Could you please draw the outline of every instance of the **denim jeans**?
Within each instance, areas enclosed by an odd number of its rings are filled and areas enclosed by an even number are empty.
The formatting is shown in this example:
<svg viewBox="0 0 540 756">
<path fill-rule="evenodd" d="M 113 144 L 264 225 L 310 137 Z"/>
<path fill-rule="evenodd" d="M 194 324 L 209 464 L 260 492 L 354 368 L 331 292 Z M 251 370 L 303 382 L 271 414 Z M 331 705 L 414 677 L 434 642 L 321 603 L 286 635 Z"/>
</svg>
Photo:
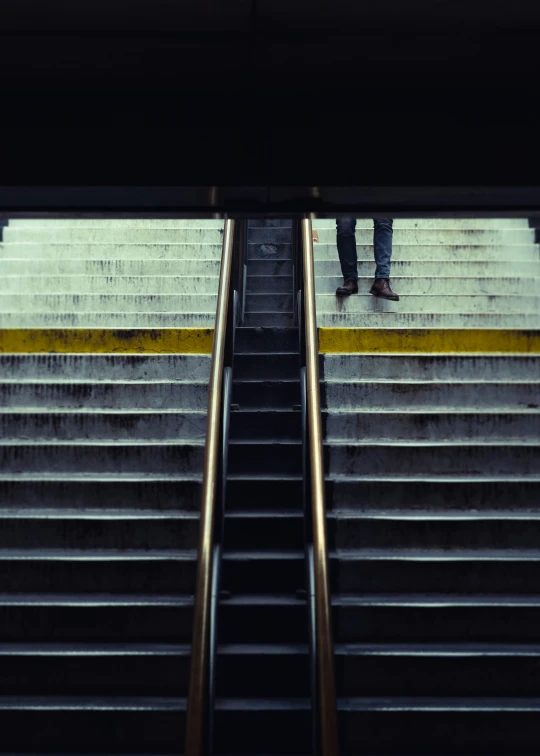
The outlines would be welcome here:
<svg viewBox="0 0 540 756">
<path fill-rule="evenodd" d="M 358 280 L 358 266 L 355 231 L 356 227 L 356 219 L 342 218 L 336 220 L 337 234 L 337 245 L 343 278 Z M 393 224 L 393 219 L 374 219 L 374 254 L 376 266 L 375 278 L 390 278 L 390 264 L 392 252 Z"/>
</svg>

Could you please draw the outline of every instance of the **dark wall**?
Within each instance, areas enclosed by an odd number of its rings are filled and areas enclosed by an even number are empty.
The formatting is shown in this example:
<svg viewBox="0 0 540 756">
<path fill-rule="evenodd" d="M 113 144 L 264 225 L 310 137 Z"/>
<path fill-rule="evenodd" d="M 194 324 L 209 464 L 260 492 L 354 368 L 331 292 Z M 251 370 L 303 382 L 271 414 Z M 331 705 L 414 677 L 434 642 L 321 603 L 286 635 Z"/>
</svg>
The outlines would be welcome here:
<svg viewBox="0 0 540 756">
<path fill-rule="evenodd" d="M 540 6 L 537 2 L 403 0 L 300 2 L 293 0 L 195 0 L 181 3 L 170 0 L 94 0 L 86 2 L 3 0 L 0 39 L 0 137 L 3 144 L 0 185 L 57 184 L 188 185 L 267 184 L 403 186 L 426 185 L 540 186 L 538 82 L 539 78 Z"/>
</svg>

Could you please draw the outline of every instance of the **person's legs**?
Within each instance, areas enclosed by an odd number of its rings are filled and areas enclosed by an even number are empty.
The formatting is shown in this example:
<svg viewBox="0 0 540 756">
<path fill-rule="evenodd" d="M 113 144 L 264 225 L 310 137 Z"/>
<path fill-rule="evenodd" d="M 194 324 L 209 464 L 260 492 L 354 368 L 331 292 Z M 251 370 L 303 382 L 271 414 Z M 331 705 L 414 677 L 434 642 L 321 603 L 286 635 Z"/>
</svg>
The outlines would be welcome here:
<svg viewBox="0 0 540 756">
<path fill-rule="evenodd" d="M 346 280 L 358 280 L 358 275 L 357 255 L 355 231 L 356 225 L 356 219 L 344 218 L 336 219 L 337 241 L 337 246 L 343 278 Z"/>
<path fill-rule="evenodd" d="M 393 219 L 374 219 L 374 254 L 376 266 L 375 279 L 386 279 L 390 278 L 390 266 L 392 253 L 393 223 Z"/>
<path fill-rule="evenodd" d="M 370 290 L 373 295 L 390 300 L 398 301 L 400 297 L 391 290 L 389 281 L 390 275 L 390 268 L 392 252 L 393 228 L 393 219 L 374 219 L 374 254 L 376 266 L 375 276 L 375 280 Z"/>
<path fill-rule="evenodd" d="M 343 285 L 337 288 L 336 294 L 342 296 L 358 293 L 358 270 L 355 231 L 356 225 L 356 219 L 341 218 L 336 220 L 337 240 L 337 245 L 341 268 L 344 281 Z"/>
</svg>

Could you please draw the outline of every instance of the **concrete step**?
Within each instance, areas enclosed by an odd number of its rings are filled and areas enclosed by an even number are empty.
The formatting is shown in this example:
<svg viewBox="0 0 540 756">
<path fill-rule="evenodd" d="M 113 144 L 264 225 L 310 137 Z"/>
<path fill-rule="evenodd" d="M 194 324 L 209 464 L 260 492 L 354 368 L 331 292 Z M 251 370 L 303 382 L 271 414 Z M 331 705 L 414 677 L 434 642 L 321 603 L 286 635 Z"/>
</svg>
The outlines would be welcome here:
<svg viewBox="0 0 540 756">
<path fill-rule="evenodd" d="M 196 575 L 196 552 L 191 550 L 185 551 L 146 550 L 128 551 L 120 549 L 51 549 L 0 549 L 0 571 L 4 593 L 69 595 L 110 594 L 149 595 L 157 598 L 161 595 L 193 595 Z"/>
<path fill-rule="evenodd" d="M 175 444 L 140 441 L 129 445 L 125 442 L 96 443 L 92 441 L 75 443 L 68 442 L 20 442 L 0 445 L 0 469 L 3 475 L 47 472 L 52 473 L 96 473 L 113 475 L 129 473 L 134 474 L 189 474 L 195 476 L 202 475 L 204 456 L 204 446 L 202 442 L 191 442 L 182 440 Z"/>
<path fill-rule="evenodd" d="M 59 259 L 35 257 L 0 258 L 0 275 L 5 276 L 61 276 L 100 277 L 175 276 L 183 279 L 187 293 L 205 293 L 212 284 L 208 279 L 219 278 L 219 260 L 206 257 L 198 259 L 191 252 L 189 258 L 163 259 Z"/>
<path fill-rule="evenodd" d="M 17 227 L 9 226 L 4 228 L 3 239 L 5 244 L 21 242 L 42 244 L 51 243 L 74 244 L 97 244 L 101 243 L 110 244 L 144 244 L 204 243 L 211 244 L 222 244 L 223 228 L 149 228 L 111 227 L 107 228 L 99 227 Z M 522 236 L 525 241 L 529 241 L 528 237 Z M 528 232 L 514 232 L 519 235 Z"/>
<path fill-rule="evenodd" d="M 343 382 L 360 380 L 365 381 L 372 380 L 378 383 L 386 381 L 417 382 L 479 381 L 483 384 L 487 382 L 528 382 L 540 373 L 540 357 L 535 355 L 521 355 L 471 354 L 467 355 L 441 354 L 409 354 L 389 355 L 367 354 L 326 354 L 320 358 L 321 365 L 320 370 L 325 380 Z"/>
<path fill-rule="evenodd" d="M 191 296 L 187 292 L 191 280 L 185 281 L 183 276 L 80 276 L 76 275 L 54 276 L 31 276 L 9 276 L 4 279 L 6 289 L 11 295 L 20 294 L 35 295 L 39 294 L 110 295 L 134 295 L 138 297 L 144 297 L 152 295 L 179 294 L 190 297 L 194 303 L 199 300 L 206 301 L 206 309 L 215 308 L 215 296 L 217 295 L 218 279 L 215 275 L 206 278 L 206 290 L 204 295 L 194 292 Z"/>
<path fill-rule="evenodd" d="M 41 509 L 45 511 L 90 511 L 98 512 L 102 509 L 120 514 L 142 512 L 157 516 L 161 513 L 166 514 L 171 510 L 178 510 L 182 512 L 198 513 L 200 504 L 201 480 L 189 480 L 184 476 L 176 480 L 165 477 L 161 480 L 148 479 L 141 475 L 137 479 L 127 480 L 120 476 L 118 479 L 86 479 L 75 476 L 73 481 L 60 476 L 56 477 L 51 473 L 46 473 L 39 478 L 34 476 L 26 480 L 16 475 L 11 479 L 5 475 L 0 480 L 0 498 L 6 511 L 24 517 L 27 511 L 34 512 Z M 234 490 L 231 483 L 230 490 Z"/>
<path fill-rule="evenodd" d="M 447 644 L 375 643 L 335 644 L 335 669 L 337 690 L 340 696 L 489 696 L 538 696 L 540 691 L 540 646 L 536 644 L 469 643 Z M 225 644 L 218 649 L 218 695 L 245 696 L 279 696 L 283 689 L 283 680 L 288 679 L 288 696 L 309 696 L 309 657 L 307 644 Z"/>
<path fill-rule="evenodd" d="M 540 726 L 538 722 L 539 699 L 491 697 L 447 698 L 441 696 L 426 698 L 415 697 L 401 698 L 345 698 L 338 701 L 340 730 L 342 734 L 341 746 L 346 753 L 368 753 L 389 754 L 402 752 L 412 754 L 434 754 L 440 752 L 440 744 L 444 742 L 446 755 L 487 753 L 508 756 L 512 754 L 532 752 L 540 740 Z"/>
<path fill-rule="evenodd" d="M 121 381 L 80 382 L 65 380 L 52 381 L 20 382 L 15 379 L 11 381 L 0 381 L 0 407 L 52 412 L 56 409 L 103 410 L 141 410 L 146 409 L 207 411 L 207 383 L 159 381 L 148 382 L 144 381 L 126 383 Z"/>
<path fill-rule="evenodd" d="M 78 515 L 51 510 L 44 512 L 24 512 L 24 517 L 11 517 L 6 512 L 1 518 L 0 550 L 70 550 L 74 549 L 87 550 L 150 550 L 197 549 L 199 525 L 197 514 L 168 512 L 159 517 L 140 514 L 131 517 L 115 512 L 109 514 L 105 511 L 88 517 L 82 512 Z"/>
<path fill-rule="evenodd" d="M 213 329 L 215 324 L 215 311 L 204 313 L 117 313 L 90 312 L 72 313 L 8 313 L 0 314 L 0 328 L 112 328 L 116 329 L 147 328 L 196 328 Z"/>
<path fill-rule="evenodd" d="M 423 295 L 403 294 L 399 288 L 399 280 L 393 279 L 392 288 L 400 297 L 400 301 L 391 301 L 378 298 L 368 294 L 345 297 L 336 297 L 334 293 L 316 295 L 316 305 L 319 318 L 335 314 L 342 316 L 349 314 L 353 317 L 361 314 L 396 313 L 403 315 L 408 313 L 423 314 L 441 313 L 446 314 L 495 314 L 536 313 L 540 308 L 540 295 L 534 295 L 534 288 L 529 296 L 521 295 L 449 294 L 427 293 Z"/>
<path fill-rule="evenodd" d="M 538 409 L 540 402 L 540 381 L 483 381 L 478 374 L 477 380 L 435 381 L 375 381 L 371 380 L 359 381 L 325 381 L 323 400 L 331 411 L 357 410 L 377 410 L 387 412 L 403 412 L 411 409 L 429 411 L 437 413 L 469 410 L 499 412 L 532 409 Z"/>
<path fill-rule="evenodd" d="M 529 230 L 528 220 L 524 218 L 425 218 L 419 219 L 407 218 L 393 219 L 394 230 L 403 229 L 426 229 L 473 230 Z M 336 220 L 328 218 L 317 218 L 312 221 L 313 229 L 336 229 Z M 356 229 L 373 229 L 373 219 L 356 219 Z"/>
<path fill-rule="evenodd" d="M 460 549 L 475 551 L 479 554 L 482 549 L 516 550 L 523 549 L 533 550 L 537 547 L 540 522 L 537 513 L 528 513 L 521 518 L 513 512 L 507 514 L 502 512 L 491 515 L 456 513 L 452 510 L 434 517 L 427 511 L 412 514 L 390 513 L 384 515 L 376 513 L 331 513 L 327 521 L 329 548 L 339 551 L 370 549 L 385 551 L 390 557 L 394 550 L 400 551 L 406 549 L 428 552 L 434 550 L 453 552 Z M 292 521 L 287 528 L 292 531 Z"/>
<path fill-rule="evenodd" d="M 477 264 L 488 270 L 494 262 L 500 265 L 507 264 L 510 276 L 514 264 L 536 263 L 540 262 L 540 247 L 533 243 L 526 243 L 511 244 L 495 240 L 491 243 L 471 242 L 460 244 L 449 243 L 434 244 L 421 241 L 406 243 L 395 237 L 392 252 L 392 268 L 399 263 L 414 263 L 416 268 L 423 267 L 423 263 L 430 266 L 437 261 L 445 262 L 447 266 L 452 264 L 454 268 L 462 266 L 467 269 L 469 265 Z M 335 240 L 327 244 L 317 242 L 314 246 L 314 256 L 317 272 L 319 264 L 326 261 L 338 261 L 337 247 Z M 373 242 L 361 243 L 359 238 L 357 246 L 357 253 L 359 261 L 373 264 L 374 260 Z"/>
<path fill-rule="evenodd" d="M 536 549 L 494 549 L 480 548 L 464 549 L 447 547 L 440 549 L 372 549 L 343 550 L 330 553 L 330 574 L 333 593 L 356 595 L 390 593 L 436 594 L 439 599 L 443 594 L 448 600 L 468 594 L 504 595 L 518 597 L 528 595 L 538 596 L 538 580 L 540 573 L 540 551 Z"/>
<path fill-rule="evenodd" d="M 77 244 L 3 243 L 0 247 L 0 270 L 6 269 L 6 273 L 10 273 L 10 266 L 14 266 L 13 274 L 20 274 L 22 262 L 27 260 L 37 276 L 43 270 L 51 275 L 69 273 L 84 275 L 90 274 L 97 267 L 96 273 L 104 275 L 118 275 L 126 268 L 126 274 L 136 275 L 137 267 L 143 266 L 140 275 L 147 275 L 147 268 L 154 270 L 153 265 L 156 264 L 155 275 L 163 266 L 165 275 L 180 264 L 184 273 L 196 276 L 212 270 L 212 275 L 219 275 L 219 268 L 222 250 L 221 244 L 203 243 L 151 244 Z"/>
<path fill-rule="evenodd" d="M 157 228 L 184 229 L 223 229 L 224 221 L 219 219 L 151 218 L 147 219 L 136 218 L 60 218 L 26 219 L 9 219 L 9 228 L 22 228 L 35 230 L 42 229 L 90 228 L 103 229 L 153 229 Z"/>
<path fill-rule="evenodd" d="M 89 696 L 94 695 L 117 696 L 127 695 L 140 696 L 187 696 L 188 688 L 190 655 L 188 645 L 173 644 L 79 643 L 51 643 L 43 644 L 5 643 L 0 645 L 0 657 L 4 670 L 0 685 L 0 696 Z"/>
<path fill-rule="evenodd" d="M 454 413 L 446 414 L 414 412 L 410 410 L 403 412 L 350 412 L 342 413 L 326 412 L 323 416 L 324 439 L 329 443 L 337 443 L 349 441 L 383 442 L 404 441 L 462 442 L 473 441 L 477 443 L 502 442 L 516 442 L 533 443 L 540 438 L 540 412 L 536 410 L 529 410 L 520 414 L 492 412 L 476 413 Z"/>
<path fill-rule="evenodd" d="M 496 443 L 484 444 L 451 442 L 443 443 L 416 442 L 366 443 L 327 445 L 326 469 L 330 475 L 355 475 L 420 476 L 458 474 L 467 474 L 473 478 L 491 474 L 510 477 L 514 475 L 535 476 L 540 468 L 540 445 L 520 443 Z"/>
<path fill-rule="evenodd" d="M 0 409 L 0 436 L 4 443 L 14 442 L 18 439 L 30 439 L 34 441 L 71 441 L 75 443 L 89 441 L 97 443 L 113 441 L 147 441 L 175 443 L 180 439 L 189 439 L 194 442 L 204 442 L 206 435 L 206 411 L 172 412 L 147 411 L 105 412 L 94 413 L 73 411 L 55 412 L 40 411 L 6 412 Z"/>
<path fill-rule="evenodd" d="M 418 643 L 422 644 L 475 642 L 480 643 L 536 643 L 540 617 L 540 601 L 538 596 L 529 596 L 466 594 L 418 594 L 402 592 L 393 593 L 333 596 L 333 624 L 337 643 Z"/>
<path fill-rule="evenodd" d="M 451 511 L 464 514 L 473 513 L 496 516 L 499 511 L 521 515 L 526 518 L 529 513 L 537 514 L 540 510 L 540 480 L 531 480 L 515 475 L 506 480 L 485 478 L 476 482 L 467 476 L 449 476 L 442 479 L 407 479 L 404 475 L 400 480 L 385 478 L 366 480 L 355 479 L 327 480 L 327 511 L 346 512 L 360 512 L 383 514 L 397 512 L 403 514 L 430 511 L 433 517 Z"/>
<path fill-rule="evenodd" d="M 396 256 L 392 257 L 391 272 L 392 281 L 394 277 L 427 278 L 473 278 L 483 279 L 487 277 L 500 278 L 518 277 L 522 278 L 539 277 L 539 264 L 537 260 L 506 259 L 502 260 L 485 260 L 479 255 L 472 256 L 466 261 L 457 262 L 448 260 L 443 253 L 427 261 L 409 259 L 408 255 L 400 259 Z M 340 278 L 341 274 L 340 265 L 336 254 L 333 258 L 315 261 L 315 273 L 316 279 L 329 277 Z M 367 279 L 373 279 L 375 272 L 375 264 L 372 255 L 358 261 L 358 275 Z"/>
<path fill-rule="evenodd" d="M 146 382 L 193 383 L 197 385 L 203 385 L 208 382 L 210 373 L 211 354 L 177 354 L 163 355 L 133 354 L 127 355 L 107 354 L 0 354 L 0 370 L 13 381 L 41 380 L 46 382 L 63 381 L 67 380 L 100 383 L 142 381 Z"/>
<path fill-rule="evenodd" d="M 430 297 L 434 295 L 443 296 L 461 296 L 466 295 L 477 296 L 513 296 L 528 297 L 540 295 L 540 276 L 534 277 L 496 277 L 489 275 L 481 278 L 457 276 L 449 277 L 437 276 L 401 277 L 392 275 L 392 286 L 405 301 L 417 301 L 408 299 L 414 296 Z M 324 295 L 335 295 L 336 288 L 344 283 L 341 276 L 329 276 L 316 278 L 316 290 L 322 305 Z M 361 277 L 358 282 L 360 299 L 368 293 L 373 282 L 373 276 Z M 347 300 L 347 304 L 355 299 L 354 295 Z M 489 268 L 486 273 L 490 274 Z"/>
<path fill-rule="evenodd" d="M 78 753 L 81 744 L 97 753 L 141 753 L 141 749 L 156 753 L 177 753 L 181 750 L 185 734 L 186 700 L 179 698 L 151 697 L 134 696 L 129 698 L 112 696 L 80 697 L 66 695 L 61 697 L 41 696 L 5 696 L 0 698 L 0 725 L 3 735 L 3 748 L 7 751 L 41 753 Z"/>
<path fill-rule="evenodd" d="M 357 327 L 376 328 L 483 328 L 489 329 L 510 328 L 540 329 L 540 313 L 536 312 L 520 313 L 452 313 L 441 311 L 441 307 L 434 304 L 432 312 L 371 312 L 355 313 L 351 312 L 331 313 L 318 313 L 317 322 L 318 327 L 351 328 Z"/>
<path fill-rule="evenodd" d="M 212 312 L 216 308 L 217 296 L 202 293 L 160 294 L 142 294 L 138 295 L 126 294 L 28 294 L 0 295 L 0 313 L 56 313 L 69 314 L 92 313 L 116 314 L 147 313 L 195 314 Z"/>
<path fill-rule="evenodd" d="M 500 229 L 473 229 L 469 230 L 457 228 L 442 229 L 438 228 L 396 228 L 393 235 L 394 244 L 435 245 L 472 245 L 476 244 L 493 245 L 534 244 L 535 236 L 534 229 L 528 228 Z M 319 244 L 336 244 L 336 233 L 335 228 L 327 228 L 318 230 Z M 361 228 L 356 231 L 356 239 L 358 244 L 371 244 L 373 240 L 373 228 Z M 12 238 L 10 234 L 4 238 L 9 241 Z M 12 233 L 9 228 L 5 231 Z"/>
</svg>

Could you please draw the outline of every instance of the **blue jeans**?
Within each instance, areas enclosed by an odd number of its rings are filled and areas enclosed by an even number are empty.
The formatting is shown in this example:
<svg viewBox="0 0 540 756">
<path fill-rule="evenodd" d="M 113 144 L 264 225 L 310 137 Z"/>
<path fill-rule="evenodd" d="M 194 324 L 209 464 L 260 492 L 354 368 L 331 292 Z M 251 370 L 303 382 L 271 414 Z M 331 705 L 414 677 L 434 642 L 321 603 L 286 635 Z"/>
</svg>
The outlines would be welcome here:
<svg viewBox="0 0 540 756">
<path fill-rule="evenodd" d="M 355 232 L 357 219 L 341 218 L 336 220 L 337 234 L 337 248 L 344 280 L 350 279 L 358 280 L 358 264 Z M 393 219 L 374 219 L 374 254 L 376 265 L 375 278 L 390 278 L 390 264 L 392 252 L 393 224 Z"/>
</svg>

